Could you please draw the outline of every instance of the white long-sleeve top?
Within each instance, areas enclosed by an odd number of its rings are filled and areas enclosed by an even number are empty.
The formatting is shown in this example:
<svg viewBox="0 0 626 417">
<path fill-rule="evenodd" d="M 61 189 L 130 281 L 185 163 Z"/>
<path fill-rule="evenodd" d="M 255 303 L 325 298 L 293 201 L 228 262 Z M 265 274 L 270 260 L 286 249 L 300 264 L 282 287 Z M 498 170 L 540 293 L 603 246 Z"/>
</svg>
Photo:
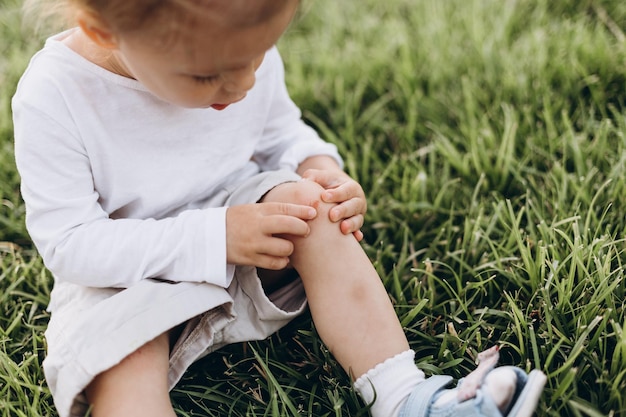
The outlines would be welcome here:
<svg viewBox="0 0 626 417">
<path fill-rule="evenodd" d="M 88 61 L 60 42 L 65 33 L 48 40 L 44 48 L 34 57 L 19 83 L 13 102 L 16 162 L 22 181 L 22 193 L 26 206 L 27 228 L 45 263 L 57 280 L 95 287 L 128 287 L 145 278 L 158 278 L 176 281 L 208 282 L 227 287 L 232 277 L 226 262 L 225 207 L 203 208 L 203 203 L 227 184 L 235 183 L 257 172 L 285 168 L 293 170 L 309 156 L 329 155 L 341 162 L 335 147 L 321 140 L 315 132 L 301 121 L 300 111 L 290 99 L 286 90 L 282 62 L 276 48 L 270 49 L 258 70 L 256 83 L 245 99 L 221 111 L 210 109 L 186 109 L 169 104 L 153 96 L 137 81 L 114 74 Z"/>
</svg>

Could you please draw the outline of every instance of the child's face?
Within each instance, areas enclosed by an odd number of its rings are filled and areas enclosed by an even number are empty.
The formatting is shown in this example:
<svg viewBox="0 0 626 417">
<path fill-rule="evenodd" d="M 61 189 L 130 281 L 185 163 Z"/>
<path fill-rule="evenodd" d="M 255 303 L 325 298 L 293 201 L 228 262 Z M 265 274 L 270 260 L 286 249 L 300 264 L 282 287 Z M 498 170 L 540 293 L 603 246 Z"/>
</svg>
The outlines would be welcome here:
<svg viewBox="0 0 626 417">
<path fill-rule="evenodd" d="M 297 7 L 297 0 L 286 0 L 275 14 L 261 22 L 238 28 L 229 27 L 228 20 L 214 15 L 198 16 L 192 30 L 182 31 L 175 39 L 172 45 L 162 48 L 142 42 L 140 38 L 122 37 L 118 40 L 115 57 L 129 75 L 141 82 L 153 94 L 165 101 L 188 108 L 205 108 L 212 107 L 218 110 L 243 99 L 255 83 L 255 71 L 261 65 L 265 52 L 275 44 L 290 22 Z"/>
</svg>

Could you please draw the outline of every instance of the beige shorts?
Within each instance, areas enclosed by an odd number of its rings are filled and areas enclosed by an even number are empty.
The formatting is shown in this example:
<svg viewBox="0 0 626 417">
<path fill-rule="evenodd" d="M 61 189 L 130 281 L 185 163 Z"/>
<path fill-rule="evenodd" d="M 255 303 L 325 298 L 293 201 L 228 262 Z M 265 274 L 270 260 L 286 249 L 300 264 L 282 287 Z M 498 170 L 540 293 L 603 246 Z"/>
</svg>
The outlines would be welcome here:
<svg viewBox="0 0 626 417">
<path fill-rule="evenodd" d="M 152 339 L 179 325 L 184 324 L 182 333 L 170 354 L 169 385 L 171 390 L 190 365 L 203 356 L 230 343 L 263 339 L 276 332 L 305 309 L 306 300 L 302 282 L 298 279 L 266 296 L 254 267 L 236 266 L 232 284 L 226 289 L 212 284 L 183 282 L 173 283 L 149 278 L 127 289 L 93 288 L 67 283 L 56 284 L 51 296 L 55 306 L 45 335 L 48 347 L 47 356 L 42 365 L 60 417 L 83 417 L 88 407 L 83 391 L 96 375 L 110 368 Z M 223 193 L 220 201 L 212 200 L 211 206 L 235 205 L 256 202 L 271 189 L 284 182 L 297 181 L 300 177 L 289 171 L 278 171 L 259 174 Z"/>
</svg>

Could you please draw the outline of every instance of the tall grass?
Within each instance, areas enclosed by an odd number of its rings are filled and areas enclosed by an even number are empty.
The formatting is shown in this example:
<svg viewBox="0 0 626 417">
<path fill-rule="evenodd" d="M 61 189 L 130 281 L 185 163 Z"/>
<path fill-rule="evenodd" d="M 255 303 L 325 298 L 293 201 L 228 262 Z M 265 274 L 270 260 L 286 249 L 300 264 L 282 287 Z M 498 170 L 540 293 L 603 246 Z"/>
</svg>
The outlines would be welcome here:
<svg viewBox="0 0 626 417">
<path fill-rule="evenodd" d="M 421 367 L 429 374 L 445 373 L 459 378 L 471 370 L 477 352 L 494 344 L 502 345 L 502 363 L 541 369 L 550 377 L 537 413 L 541 416 L 617 416 L 626 414 L 626 333 L 624 276 L 626 221 L 626 4 L 617 0 L 431 0 L 345 1 L 318 0 L 302 3 L 302 14 L 281 41 L 291 95 L 302 107 L 306 120 L 343 151 L 347 171 L 361 182 L 369 197 L 365 248 L 386 285 Z M 0 209 L 0 416 L 55 416 L 40 367 L 44 352 L 45 305 L 52 282 L 25 233 L 17 176 L 13 160 L 9 101 L 17 79 L 40 40 L 20 29 L 16 0 L 0 1 Z M 309 316 L 303 316 L 266 341 L 230 346 L 194 365 L 171 395 L 181 416 L 349 416 L 368 415 L 350 387 L 350 381 L 318 339 Z"/>
</svg>

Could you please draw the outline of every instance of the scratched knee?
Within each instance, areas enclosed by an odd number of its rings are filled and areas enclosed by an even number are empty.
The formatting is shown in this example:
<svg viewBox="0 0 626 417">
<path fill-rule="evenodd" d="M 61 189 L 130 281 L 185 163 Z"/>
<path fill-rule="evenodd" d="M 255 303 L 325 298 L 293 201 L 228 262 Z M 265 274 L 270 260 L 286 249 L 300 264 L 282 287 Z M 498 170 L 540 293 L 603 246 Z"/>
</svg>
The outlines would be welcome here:
<svg viewBox="0 0 626 417">
<path fill-rule="evenodd" d="M 316 209 L 318 213 L 315 220 L 328 219 L 328 211 L 336 204 L 323 202 L 321 196 L 324 190 L 322 186 L 312 181 L 305 180 L 301 181 L 285 183 L 278 186 L 268 193 L 264 201 L 282 202 L 310 206 Z"/>
</svg>

